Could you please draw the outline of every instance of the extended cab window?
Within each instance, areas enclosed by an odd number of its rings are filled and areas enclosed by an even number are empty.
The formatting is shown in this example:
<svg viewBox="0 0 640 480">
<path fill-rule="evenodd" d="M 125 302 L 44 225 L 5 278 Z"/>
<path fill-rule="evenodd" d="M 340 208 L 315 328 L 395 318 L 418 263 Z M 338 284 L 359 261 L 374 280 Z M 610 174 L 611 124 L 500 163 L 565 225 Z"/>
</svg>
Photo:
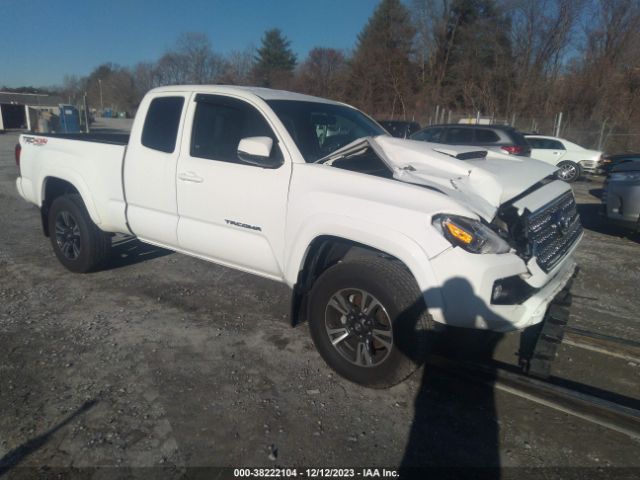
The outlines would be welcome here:
<svg viewBox="0 0 640 480">
<path fill-rule="evenodd" d="M 178 130 L 184 101 L 184 97 L 159 97 L 152 100 L 146 116 L 141 139 L 143 145 L 149 148 L 167 153 L 172 153 L 175 149 Z"/>
<path fill-rule="evenodd" d="M 278 142 L 272 130 L 262 115 L 252 106 L 242 101 L 226 97 L 211 95 L 197 95 L 196 100 L 197 104 L 193 123 L 190 156 L 228 162 L 245 164 L 238 158 L 237 149 L 241 138 L 260 136 L 270 137 L 273 141 L 271 155 L 272 159 L 282 159 L 282 154 L 278 146 Z"/>
</svg>

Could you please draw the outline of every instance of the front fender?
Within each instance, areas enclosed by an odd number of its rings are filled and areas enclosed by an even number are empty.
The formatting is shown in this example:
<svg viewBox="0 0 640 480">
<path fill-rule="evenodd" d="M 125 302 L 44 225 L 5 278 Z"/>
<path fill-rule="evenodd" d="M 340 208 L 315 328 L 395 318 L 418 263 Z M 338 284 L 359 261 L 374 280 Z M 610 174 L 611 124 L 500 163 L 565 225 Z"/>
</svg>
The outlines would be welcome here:
<svg viewBox="0 0 640 480">
<path fill-rule="evenodd" d="M 308 217 L 296 232 L 289 232 L 288 238 L 295 239 L 286 250 L 290 254 L 286 257 L 285 266 L 285 282 L 292 287 L 296 284 L 299 273 L 304 265 L 311 246 L 314 240 L 322 236 L 330 236 L 361 244 L 383 252 L 400 260 L 412 273 L 421 291 L 427 293 L 429 298 L 425 297 L 429 309 L 442 307 L 442 301 L 434 274 L 426 251 L 414 240 L 400 232 L 381 225 L 374 225 L 370 222 L 351 217 L 339 217 L 329 214 L 316 214 Z"/>
</svg>

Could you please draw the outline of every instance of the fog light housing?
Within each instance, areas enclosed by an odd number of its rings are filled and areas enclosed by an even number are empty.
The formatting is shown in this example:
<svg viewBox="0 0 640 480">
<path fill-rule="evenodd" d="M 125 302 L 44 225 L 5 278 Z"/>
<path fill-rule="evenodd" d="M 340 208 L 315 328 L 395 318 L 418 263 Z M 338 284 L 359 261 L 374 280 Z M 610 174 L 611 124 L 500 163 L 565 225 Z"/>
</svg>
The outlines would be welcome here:
<svg viewBox="0 0 640 480">
<path fill-rule="evenodd" d="M 532 287 L 521 278 L 518 275 L 497 280 L 494 284 L 492 289 L 491 304 L 498 305 L 518 305 L 523 303 L 539 290 L 533 287 Z"/>
</svg>

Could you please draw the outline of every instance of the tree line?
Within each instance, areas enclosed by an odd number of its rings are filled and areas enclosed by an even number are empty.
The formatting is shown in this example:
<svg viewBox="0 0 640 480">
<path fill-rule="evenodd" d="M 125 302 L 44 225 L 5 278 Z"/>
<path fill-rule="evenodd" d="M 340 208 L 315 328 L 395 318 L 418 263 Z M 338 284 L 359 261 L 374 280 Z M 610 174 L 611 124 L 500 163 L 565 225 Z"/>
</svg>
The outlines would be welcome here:
<svg viewBox="0 0 640 480">
<path fill-rule="evenodd" d="M 434 109 L 475 116 L 477 112 L 497 120 L 513 122 L 521 129 L 537 128 L 550 133 L 550 123 L 558 112 L 563 112 L 564 126 L 589 135 L 591 144 L 595 133 L 606 133 L 616 148 L 640 148 L 640 99 L 640 0 L 381 0 L 360 33 L 352 50 L 345 51 L 319 46 L 312 49 L 304 59 L 297 58 L 285 33 L 276 28 L 265 32 L 258 47 L 222 54 L 216 53 L 207 34 L 194 32 L 181 35 L 175 44 L 157 60 L 126 67 L 111 64 L 101 65 L 86 77 L 68 76 L 58 91 L 67 98 L 77 98 L 86 92 L 91 106 L 104 105 L 118 110 L 134 112 L 144 93 L 152 87 L 174 84 L 222 84 L 253 85 L 287 89 L 348 102 L 377 117 L 417 120 L 423 124 L 437 120 Z"/>
</svg>

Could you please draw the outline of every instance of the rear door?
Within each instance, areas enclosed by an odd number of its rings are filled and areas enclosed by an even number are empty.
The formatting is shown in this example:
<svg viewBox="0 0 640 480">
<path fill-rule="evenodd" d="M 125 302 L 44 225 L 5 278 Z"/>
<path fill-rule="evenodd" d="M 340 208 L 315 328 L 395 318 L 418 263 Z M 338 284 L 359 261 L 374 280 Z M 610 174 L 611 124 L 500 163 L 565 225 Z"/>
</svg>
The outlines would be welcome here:
<svg viewBox="0 0 640 480">
<path fill-rule="evenodd" d="M 446 128 L 444 131 L 445 139 L 442 143 L 454 145 L 474 145 L 475 138 L 473 129 L 471 128 L 455 126 L 455 127 Z"/>
<path fill-rule="evenodd" d="M 288 190 L 291 171 L 291 161 L 280 151 L 279 140 L 269 122 L 258 108 L 240 99 L 218 95 L 197 94 L 189 105 L 187 131 L 191 131 L 190 138 L 186 138 L 178 161 L 177 192 L 179 218 L 178 229 L 178 241 L 181 249 L 217 262 L 280 280 L 283 276 L 281 266 L 284 249 L 284 237 Z M 272 169 L 245 164 L 238 159 L 237 148 L 241 138 L 265 135 L 273 139 L 272 157 L 282 160 L 280 167 Z"/>
<path fill-rule="evenodd" d="M 552 139 L 537 137 L 527 137 L 527 141 L 531 146 L 531 157 L 556 166 L 563 158 L 566 154 L 566 150 L 563 144 L 559 141 Z"/>
<path fill-rule="evenodd" d="M 133 133 L 139 138 L 131 137 L 126 153 L 124 168 L 124 183 L 127 206 L 127 217 L 130 228 L 140 238 L 151 242 L 173 247 L 177 247 L 177 232 L 178 216 L 176 196 L 176 167 L 180 151 L 179 141 L 183 127 L 185 106 L 190 93 L 167 92 L 155 95 L 140 106 L 140 112 L 146 112 L 144 124 L 141 130 Z"/>
</svg>

